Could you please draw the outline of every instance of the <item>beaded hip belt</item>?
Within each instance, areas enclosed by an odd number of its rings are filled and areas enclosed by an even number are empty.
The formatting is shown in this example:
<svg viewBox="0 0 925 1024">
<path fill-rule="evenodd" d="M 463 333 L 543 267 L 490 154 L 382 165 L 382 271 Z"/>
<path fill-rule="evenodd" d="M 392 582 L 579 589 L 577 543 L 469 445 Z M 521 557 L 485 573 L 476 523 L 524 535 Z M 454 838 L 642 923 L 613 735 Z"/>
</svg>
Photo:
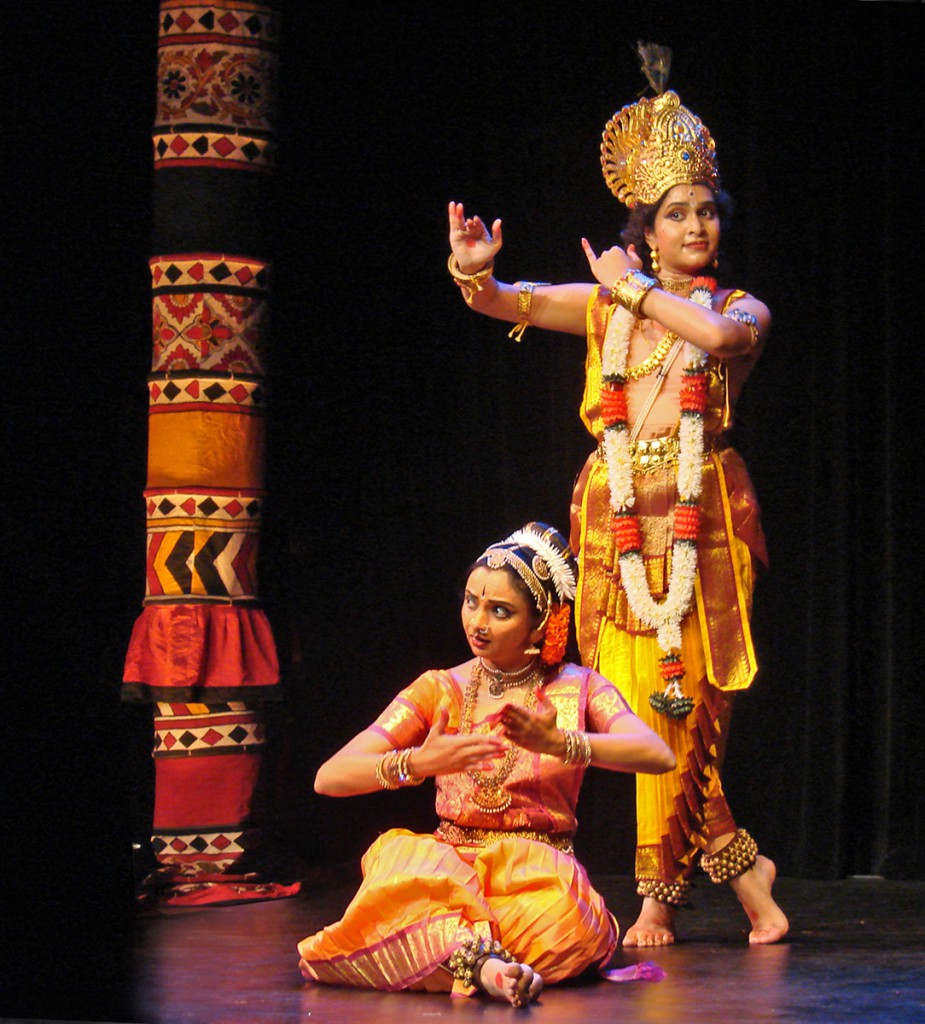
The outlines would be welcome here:
<svg viewBox="0 0 925 1024">
<path fill-rule="evenodd" d="M 452 845 L 484 847 L 507 838 L 516 837 L 544 843 L 571 855 L 575 853 L 571 836 L 566 834 L 556 834 L 525 829 L 499 830 L 468 826 L 462 826 L 447 820 L 442 820 L 434 834 Z"/>
</svg>

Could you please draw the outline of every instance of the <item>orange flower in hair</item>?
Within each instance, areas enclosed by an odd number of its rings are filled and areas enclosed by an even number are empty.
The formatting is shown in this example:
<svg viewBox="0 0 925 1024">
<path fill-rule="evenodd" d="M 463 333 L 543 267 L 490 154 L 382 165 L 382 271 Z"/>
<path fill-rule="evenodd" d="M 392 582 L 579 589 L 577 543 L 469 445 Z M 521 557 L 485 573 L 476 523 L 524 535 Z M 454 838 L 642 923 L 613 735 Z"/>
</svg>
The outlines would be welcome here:
<svg viewBox="0 0 925 1024">
<path fill-rule="evenodd" d="M 569 605 L 564 603 L 555 608 L 550 614 L 547 622 L 545 636 L 541 651 L 541 659 L 543 663 L 551 666 L 558 665 L 563 660 L 567 643 L 571 609 Z"/>
</svg>

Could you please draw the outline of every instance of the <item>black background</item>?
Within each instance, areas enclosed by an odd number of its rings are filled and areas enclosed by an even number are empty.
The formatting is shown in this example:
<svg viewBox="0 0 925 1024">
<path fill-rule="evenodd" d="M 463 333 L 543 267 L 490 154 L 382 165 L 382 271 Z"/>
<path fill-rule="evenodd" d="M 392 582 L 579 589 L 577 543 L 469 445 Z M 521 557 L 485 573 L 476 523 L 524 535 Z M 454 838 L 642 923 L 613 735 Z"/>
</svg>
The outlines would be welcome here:
<svg viewBox="0 0 925 1024">
<path fill-rule="evenodd" d="M 599 248 L 615 243 L 624 213 L 603 184 L 597 154 L 605 120 L 643 90 L 634 43 L 647 38 L 674 48 L 671 84 L 712 130 L 736 213 L 724 236 L 722 279 L 759 295 L 774 313 L 773 336 L 740 404 L 737 437 L 761 498 L 772 563 L 757 592 L 754 625 L 762 671 L 737 706 L 725 776 L 734 811 L 786 874 L 815 879 L 867 873 L 921 878 L 924 819 L 920 661 L 921 479 L 918 432 L 922 363 L 921 6 L 909 3 L 845 3 L 824 15 L 798 4 L 615 4 L 596 17 L 579 5 L 483 4 L 474 9 L 396 3 L 322 11 L 301 3 L 284 10 L 280 59 L 280 167 L 266 245 L 275 267 L 262 587 L 286 672 L 288 698 L 270 714 L 279 845 L 308 865 L 353 859 L 379 830 L 397 821 L 428 828 L 432 817 L 424 791 L 332 803 L 310 794 L 313 770 L 419 671 L 467 656 L 457 621 L 458 587 L 469 562 L 486 544 L 532 518 L 566 525 L 572 481 L 591 445 L 578 419 L 583 360 L 581 340 L 530 330 L 518 347 L 502 325 L 469 313 L 445 272 L 447 200 L 505 223 L 501 278 L 587 279 L 580 236 Z M 146 376 L 150 363 L 149 259 L 154 239 L 150 137 L 155 101 L 156 3 L 33 11 L 17 25 L 7 79 L 5 355 L 9 620 L 4 726 L 9 802 L 6 863 L 15 922 L 13 965 L 30 981 L 53 969 L 72 1017 L 115 1016 L 130 985 L 133 874 L 129 844 L 147 831 L 150 797 L 150 711 L 119 702 L 120 663 L 143 593 Z M 632 780 L 593 778 L 580 808 L 579 850 L 592 871 L 632 871 Z"/>
</svg>

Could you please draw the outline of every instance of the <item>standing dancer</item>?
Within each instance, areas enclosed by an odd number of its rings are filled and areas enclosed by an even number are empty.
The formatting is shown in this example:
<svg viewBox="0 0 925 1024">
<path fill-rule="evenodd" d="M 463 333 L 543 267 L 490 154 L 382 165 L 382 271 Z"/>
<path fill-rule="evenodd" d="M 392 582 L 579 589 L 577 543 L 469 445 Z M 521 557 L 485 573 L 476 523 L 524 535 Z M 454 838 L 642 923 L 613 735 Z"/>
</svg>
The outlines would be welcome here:
<svg viewBox="0 0 925 1024">
<path fill-rule="evenodd" d="M 658 777 L 637 776 L 637 892 L 644 898 L 639 918 L 624 936 L 624 945 L 662 945 L 674 942 L 676 909 L 687 903 L 696 857 L 714 883 L 729 882 L 751 921 L 750 943 L 774 943 L 785 936 L 789 923 L 771 895 L 776 869 L 745 830 L 738 828 L 723 793 L 720 774 L 733 692 L 748 687 L 757 671 L 749 624 L 755 561 L 767 562 L 759 509 L 744 463 L 728 442 L 736 400 L 764 345 L 772 321 L 766 305 L 744 291 L 718 287 L 715 279 L 722 217 L 729 200 L 720 189 L 715 144 L 707 128 L 665 85 L 670 56 L 663 48 L 639 46 L 654 95 L 622 108 L 606 125 L 601 148 L 604 177 L 613 194 L 631 210 L 622 241 L 599 256 L 581 239 L 591 272 L 599 284 L 501 283 L 492 272 L 503 239 L 500 219 L 488 229 L 479 217 L 466 217 L 462 203 L 449 203 L 450 272 L 473 310 L 517 324 L 510 334 L 520 339 L 528 324 L 588 338 L 582 419 L 597 443 L 578 479 L 573 500 L 572 544 L 581 566 L 575 612 L 582 662 L 618 683 L 638 715 L 663 737 L 676 755 L 677 770 Z"/>
</svg>

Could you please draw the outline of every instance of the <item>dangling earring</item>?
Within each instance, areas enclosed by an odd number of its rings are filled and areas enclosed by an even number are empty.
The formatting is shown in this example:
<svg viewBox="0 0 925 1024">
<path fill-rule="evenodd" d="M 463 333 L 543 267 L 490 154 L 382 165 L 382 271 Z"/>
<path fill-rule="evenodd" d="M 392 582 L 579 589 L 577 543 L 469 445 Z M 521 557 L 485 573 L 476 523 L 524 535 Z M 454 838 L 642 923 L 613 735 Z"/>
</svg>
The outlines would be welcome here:
<svg viewBox="0 0 925 1024">
<path fill-rule="evenodd" d="M 713 259 L 712 266 L 715 270 L 719 268 L 719 259 L 717 254 Z"/>
<path fill-rule="evenodd" d="M 658 251 L 656 247 L 652 247 L 650 251 L 650 263 L 653 273 L 657 274 L 661 268 L 658 259 Z"/>
<path fill-rule="evenodd" d="M 529 645 L 525 650 L 525 655 L 530 656 L 536 656 L 540 654 L 543 642 L 543 638 L 541 637 L 536 640 L 532 640 Z"/>
</svg>

